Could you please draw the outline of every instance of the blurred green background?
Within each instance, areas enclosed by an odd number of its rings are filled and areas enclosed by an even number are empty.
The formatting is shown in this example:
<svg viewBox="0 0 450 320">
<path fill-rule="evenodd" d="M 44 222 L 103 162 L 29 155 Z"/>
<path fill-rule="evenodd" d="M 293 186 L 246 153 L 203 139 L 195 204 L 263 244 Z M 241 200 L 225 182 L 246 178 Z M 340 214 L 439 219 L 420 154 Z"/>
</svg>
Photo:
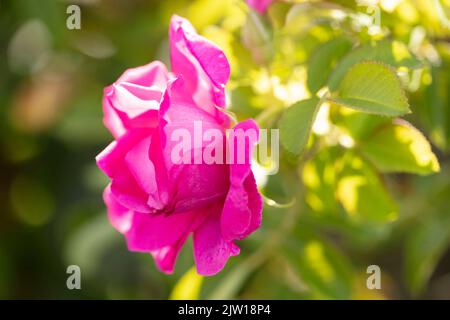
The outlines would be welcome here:
<svg viewBox="0 0 450 320">
<path fill-rule="evenodd" d="M 447 1 L 380 1 L 382 32 L 372 30 L 363 19 L 367 8 L 352 1 L 295 1 L 275 3 L 264 18 L 250 14 L 244 0 L 89 0 L 79 1 L 35 0 L 1 0 L 0 9 L 0 298 L 131 299 L 199 298 L 292 299 L 387 299 L 410 298 L 450 299 L 450 159 L 449 155 L 450 123 L 449 101 L 450 89 L 450 22 L 446 17 L 450 7 Z M 157 271 L 150 255 L 128 252 L 123 237 L 108 224 L 101 193 L 108 181 L 96 167 L 94 157 L 113 139 L 102 124 L 101 98 L 104 87 L 114 82 L 124 70 L 158 59 L 168 64 L 168 25 L 172 13 L 187 17 L 200 33 L 219 44 L 226 52 L 232 67 L 232 77 L 228 89 L 233 110 L 239 118 L 256 117 L 264 127 L 277 126 L 273 106 L 285 107 L 311 95 L 307 83 L 311 59 L 319 46 L 334 38 L 346 36 L 357 45 L 386 38 L 404 43 L 421 63 L 421 67 L 403 70 L 412 112 L 407 118 L 431 141 L 442 171 L 428 176 L 405 174 L 382 174 L 382 185 L 359 194 L 368 205 L 362 211 L 379 210 L 377 200 L 369 196 L 389 191 L 397 218 L 378 221 L 358 217 L 359 212 L 345 212 L 345 200 L 338 204 L 333 175 L 337 154 L 353 154 L 338 144 L 329 144 L 301 166 L 287 153 L 283 153 L 280 173 L 267 179 L 264 193 L 280 203 L 296 202 L 287 208 L 269 204 L 265 206 L 262 229 L 241 243 L 241 255 L 230 260 L 224 271 L 215 277 L 201 278 L 191 271 L 193 260 L 189 243 L 181 253 L 174 275 L 166 276 Z M 382 290 L 366 289 L 367 266 L 379 265 L 382 272 Z M 81 290 L 67 290 L 66 267 L 79 264 L 82 273 Z M 66 9 L 71 3 L 81 6 L 81 30 L 68 30 Z M 352 131 L 352 116 L 331 108 L 334 124 Z M 328 140 L 316 130 L 311 143 Z"/>
</svg>

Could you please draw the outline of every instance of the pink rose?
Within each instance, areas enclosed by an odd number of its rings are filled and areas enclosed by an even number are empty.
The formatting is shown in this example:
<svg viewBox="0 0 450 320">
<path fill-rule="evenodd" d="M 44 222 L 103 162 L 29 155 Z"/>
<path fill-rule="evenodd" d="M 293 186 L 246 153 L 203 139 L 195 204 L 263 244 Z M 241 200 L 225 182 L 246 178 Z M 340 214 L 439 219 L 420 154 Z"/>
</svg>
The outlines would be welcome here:
<svg viewBox="0 0 450 320">
<path fill-rule="evenodd" d="M 266 11 L 270 4 L 276 0 L 247 0 L 247 4 L 256 11 L 262 15 L 265 14 Z"/>
<path fill-rule="evenodd" d="M 112 181 L 103 193 L 111 224 L 124 235 L 130 250 L 151 253 L 159 269 L 167 274 L 173 271 L 177 256 L 189 235 L 193 234 L 194 257 L 198 273 L 204 275 L 212 275 L 222 270 L 229 257 L 239 254 L 239 248 L 234 242 L 245 238 L 261 225 L 262 202 L 251 168 L 251 152 L 258 139 L 259 129 L 253 120 L 243 121 L 231 129 L 228 116 L 219 109 L 225 107 L 225 85 L 229 78 L 229 64 L 223 52 L 215 45 L 199 35 L 187 20 L 174 15 L 170 27 L 170 42 L 172 73 L 168 73 L 162 62 L 154 62 L 142 67 L 128 70 L 112 85 L 105 89 L 103 104 L 105 124 L 116 140 L 97 156 L 97 164 Z M 196 140 L 180 153 L 182 161 L 173 161 L 174 150 L 181 144 L 172 138 L 179 132 L 205 137 L 212 132 L 216 132 L 216 137 L 198 145 Z M 204 161 L 197 162 L 198 156 L 208 153 L 219 160 L 213 163 Z M 245 135 L 244 144 L 240 144 L 240 133 L 255 133 Z M 245 155 L 240 161 L 238 157 L 243 150 Z M 216 152 L 221 148 L 225 149 L 223 154 Z"/>
<path fill-rule="evenodd" d="M 127 70 L 115 83 L 105 88 L 103 100 L 104 124 L 111 132 L 115 138 L 119 137 L 126 132 L 129 128 L 156 126 L 156 122 L 159 105 L 161 100 L 169 78 L 169 74 L 164 64 L 158 61 L 155 61 L 147 65 Z"/>
</svg>

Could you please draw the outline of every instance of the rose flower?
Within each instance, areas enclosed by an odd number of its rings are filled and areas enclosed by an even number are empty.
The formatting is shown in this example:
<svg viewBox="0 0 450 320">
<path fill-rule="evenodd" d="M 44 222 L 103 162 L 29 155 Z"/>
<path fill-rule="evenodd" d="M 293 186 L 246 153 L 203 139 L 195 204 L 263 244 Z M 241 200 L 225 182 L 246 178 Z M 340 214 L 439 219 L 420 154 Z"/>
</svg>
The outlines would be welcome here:
<svg viewBox="0 0 450 320">
<path fill-rule="evenodd" d="M 253 120 L 244 121 L 231 128 L 229 116 L 224 112 L 226 102 L 225 86 L 229 79 L 230 69 L 226 56 L 217 46 L 199 35 L 187 20 L 174 15 L 170 25 L 170 54 L 172 71 L 169 73 L 163 63 L 156 61 L 144 66 L 128 70 L 113 84 L 105 89 L 103 101 L 104 123 L 116 139 L 96 158 L 99 168 L 112 180 L 103 193 L 111 224 L 125 236 L 129 250 L 150 253 L 159 269 L 167 274 L 173 271 L 177 256 L 189 235 L 193 235 L 194 260 L 199 274 L 212 275 L 222 270 L 229 257 L 239 254 L 239 248 L 234 241 L 246 238 L 261 225 L 262 203 L 251 168 L 251 152 L 258 139 L 259 129 Z M 184 141 L 181 148 L 178 140 L 180 132 L 203 136 L 208 143 Z M 212 157 L 214 161 L 199 158 L 206 155 Z"/>
</svg>

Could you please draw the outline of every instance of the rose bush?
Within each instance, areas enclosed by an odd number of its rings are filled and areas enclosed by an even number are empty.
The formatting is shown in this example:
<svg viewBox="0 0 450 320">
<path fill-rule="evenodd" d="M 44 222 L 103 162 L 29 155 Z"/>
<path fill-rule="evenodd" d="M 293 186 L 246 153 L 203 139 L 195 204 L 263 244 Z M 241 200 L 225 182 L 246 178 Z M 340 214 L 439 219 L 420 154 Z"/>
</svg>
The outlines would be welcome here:
<svg viewBox="0 0 450 320">
<path fill-rule="evenodd" d="M 104 199 L 112 225 L 125 236 L 129 250 L 151 253 L 159 269 L 167 274 L 173 271 L 177 256 L 189 235 L 193 234 L 194 257 L 198 273 L 204 275 L 213 275 L 222 269 L 230 256 L 239 255 L 239 248 L 234 241 L 244 239 L 261 225 L 262 203 L 251 168 L 251 152 L 258 139 L 258 127 L 252 119 L 238 124 L 230 130 L 256 133 L 247 137 L 243 150 L 236 150 L 238 135 L 227 137 L 226 130 L 230 128 L 230 119 L 223 110 L 226 104 L 225 86 L 229 79 L 230 69 L 226 56 L 217 46 L 199 35 L 188 21 L 175 15 L 170 23 L 170 54 L 172 71 L 168 72 L 163 63 L 156 61 L 144 66 L 128 70 L 112 85 L 105 89 L 103 103 L 105 125 L 116 139 L 106 149 L 97 156 L 97 164 L 112 181 L 104 191 Z M 221 133 L 220 139 L 216 139 L 209 145 L 235 149 L 234 158 L 240 152 L 245 151 L 245 161 L 225 161 L 211 164 L 189 162 L 177 163 L 172 160 L 172 152 L 176 144 L 172 138 L 175 131 L 183 128 L 194 135 L 194 121 L 201 121 L 203 132 L 213 129 Z M 200 150 L 194 150 L 193 154 L 201 153 L 205 147 L 201 145 Z M 193 149 L 199 148 L 194 144 Z"/>
</svg>

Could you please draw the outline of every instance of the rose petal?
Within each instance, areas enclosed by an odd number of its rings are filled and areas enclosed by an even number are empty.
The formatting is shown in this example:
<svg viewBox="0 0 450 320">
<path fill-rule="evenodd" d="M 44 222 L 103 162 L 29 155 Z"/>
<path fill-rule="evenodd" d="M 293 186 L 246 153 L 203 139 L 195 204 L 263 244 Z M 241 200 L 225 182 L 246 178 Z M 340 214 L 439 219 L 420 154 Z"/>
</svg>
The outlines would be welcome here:
<svg viewBox="0 0 450 320">
<path fill-rule="evenodd" d="M 156 266 L 163 272 L 168 273 L 168 274 L 172 273 L 179 253 L 183 245 L 187 239 L 190 234 L 195 230 L 204 222 L 207 215 L 201 214 L 195 214 L 184 234 L 178 241 L 171 245 L 165 247 L 161 249 L 153 251 L 151 253 L 155 261 Z"/>
<path fill-rule="evenodd" d="M 175 244 L 178 240 L 186 235 L 190 230 L 190 226 L 195 217 L 195 213 L 183 213 L 166 215 L 162 214 L 154 214 L 138 213 L 136 212 L 133 217 L 132 228 L 128 231 L 126 235 L 128 247 L 130 251 L 148 252 L 162 249 L 165 247 Z"/>
<path fill-rule="evenodd" d="M 116 138 L 122 135 L 129 129 L 139 127 L 154 127 L 157 123 L 157 112 L 162 95 L 169 77 L 166 67 L 160 61 L 155 61 L 145 66 L 129 69 L 112 85 L 105 88 L 103 98 L 104 124 Z"/>
<path fill-rule="evenodd" d="M 253 173 L 250 173 L 244 183 L 244 187 L 247 193 L 248 199 L 248 206 L 250 210 L 251 214 L 250 223 L 247 229 L 241 236 L 240 238 L 244 238 L 246 237 L 256 230 L 261 226 L 262 218 L 263 200 L 258 190 L 257 185 Z"/>
<path fill-rule="evenodd" d="M 232 130 L 229 135 L 229 160 L 231 171 L 230 179 L 232 184 L 242 184 L 251 171 L 251 163 L 253 150 L 259 139 L 259 128 L 253 119 L 248 119 L 248 120 L 238 123 Z"/>
<path fill-rule="evenodd" d="M 150 110 L 158 110 L 161 98 L 162 98 L 163 92 L 160 88 L 154 86 L 152 87 L 145 87 L 125 82 L 114 84 L 113 88 L 107 96 L 114 107 L 126 115 L 130 120 Z"/>
<path fill-rule="evenodd" d="M 186 235 L 182 237 L 174 244 L 152 252 L 151 253 L 154 259 L 155 263 L 159 270 L 167 274 L 172 274 L 175 266 L 176 260 L 189 234 L 187 232 Z"/>
<path fill-rule="evenodd" d="M 130 172 L 140 187 L 148 196 L 147 204 L 153 209 L 160 210 L 164 208 L 168 203 L 169 191 L 169 186 L 167 174 L 162 157 L 162 151 L 160 147 L 159 136 L 157 131 L 150 136 L 143 139 L 132 148 L 125 156 L 125 161 Z"/>
<path fill-rule="evenodd" d="M 146 65 L 128 69 L 120 76 L 116 83 L 127 82 L 142 86 L 150 87 L 151 86 L 159 86 L 161 90 L 164 90 L 166 84 L 169 78 L 169 74 L 166 67 L 162 62 L 158 61 L 154 61 Z"/>
<path fill-rule="evenodd" d="M 193 94 L 193 98 L 197 105 L 207 111 L 208 113 L 216 115 L 223 122 L 229 122 L 228 117 L 215 108 L 215 105 L 222 107 L 226 106 L 225 95 L 225 86 L 229 79 L 230 73 L 230 67 L 227 58 L 221 49 L 205 38 L 198 35 L 192 25 L 187 20 L 175 15 L 171 20 L 169 35 L 170 39 L 171 62 L 172 70 L 176 75 L 182 75 L 186 81 L 186 85 Z"/>
<path fill-rule="evenodd" d="M 112 180 L 110 189 L 116 200 L 123 206 L 134 211 L 147 212 L 151 211 L 147 203 L 149 196 L 139 185 L 135 178 L 130 171 L 125 161 L 126 155 L 145 138 L 151 136 L 154 130 L 142 129 L 135 129 L 130 131 L 112 143 L 96 157 L 97 163 L 100 169 L 104 171 Z"/>
<path fill-rule="evenodd" d="M 218 130 L 225 137 L 225 128 L 221 126 L 215 118 L 200 108 L 195 105 L 191 98 L 191 95 L 187 89 L 183 78 L 175 78 L 169 82 L 161 104 L 159 116 L 160 116 L 159 127 L 162 143 L 162 147 L 165 152 L 166 167 L 169 169 L 175 164 L 172 160 L 171 154 L 173 149 L 180 141 L 172 141 L 175 136 L 173 132 L 186 132 L 189 138 L 190 146 L 194 149 L 202 149 L 201 144 L 204 132 L 210 129 Z M 201 131 L 196 133 L 195 128 L 201 127 Z M 200 142 L 199 146 L 195 145 Z"/>
<path fill-rule="evenodd" d="M 232 242 L 227 241 L 221 236 L 220 218 L 221 206 L 214 206 L 209 209 L 208 217 L 194 232 L 194 255 L 197 271 L 199 274 L 207 276 L 214 275 L 222 270 L 230 256 L 234 256 L 239 254 L 239 247 Z"/>
<path fill-rule="evenodd" d="M 134 129 L 118 139 L 114 141 L 99 154 L 96 158 L 97 164 L 102 171 L 111 178 L 120 174 L 124 169 L 124 160 L 126 155 L 132 147 L 147 137 L 152 135 L 153 130 L 145 129 Z"/>
<path fill-rule="evenodd" d="M 265 13 L 268 7 L 274 0 L 247 0 L 248 5 L 262 15 Z"/>
<path fill-rule="evenodd" d="M 112 194 L 110 188 L 109 184 L 105 189 L 103 194 L 103 198 L 105 203 L 107 207 L 108 217 L 110 222 L 118 231 L 122 233 L 126 233 L 130 229 L 133 215 L 133 212 L 126 208 L 120 205 L 114 198 Z"/>
<path fill-rule="evenodd" d="M 248 120 L 238 124 L 234 129 L 235 135 L 230 135 L 230 148 L 233 148 L 234 152 L 231 160 L 233 160 L 230 166 L 230 180 L 231 184 L 224 205 L 223 212 L 221 218 L 221 227 L 222 233 L 226 241 L 231 241 L 237 239 L 242 239 L 258 228 L 261 222 L 262 203 L 262 199 L 259 194 L 253 174 L 251 171 L 251 164 L 252 152 L 259 136 L 259 130 L 256 124 L 253 120 Z M 245 153 L 242 164 L 237 163 L 239 159 L 239 153 Z M 242 135 L 238 135 L 241 129 Z M 238 139 L 246 139 L 240 141 Z M 246 138 L 248 132 L 248 138 Z"/>
<path fill-rule="evenodd" d="M 176 79 L 169 82 L 160 110 L 160 132 L 166 168 L 172 182 L 177 188 L 174 211 L 179 212 L 190 211 L 212 203 L 225 197 L 229 184 L 228 175 L 228 166 L 223 158 L 223 164 L 207 165 L 203 160 L 203 133 L 208 130 L 216 130 L 225 140 L 225 132 L 223 127 L 219 125 L 212 116 L 193 105 L 182 79 Z M 189 139 L 189 144 L 186 148 L 189 162 L 176 162 L 172 153 L 180 143 L 179 139 L 173 141 L 174 133 L 184 131 Z M 198 141 L 199 145 L 195 146 Z"/>
</svg>

